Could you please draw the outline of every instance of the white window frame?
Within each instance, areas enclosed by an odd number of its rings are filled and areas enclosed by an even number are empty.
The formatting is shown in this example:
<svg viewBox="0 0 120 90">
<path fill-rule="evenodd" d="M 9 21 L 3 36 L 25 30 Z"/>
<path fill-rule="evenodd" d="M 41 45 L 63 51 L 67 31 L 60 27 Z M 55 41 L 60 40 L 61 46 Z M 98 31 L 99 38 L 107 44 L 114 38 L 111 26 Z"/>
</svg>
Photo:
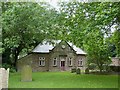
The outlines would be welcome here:
<svg viewBox="0 0 120 90">
<path fill-rule="evenodd" d="M 53 58 L 53 66 L 57 66 L 57 58 Z M 56 63 L 54 65 L 54 60 Z"/>
<path fill-rule="evenodd" d="M 45 57 L 39 57 L 39 66 L 45 66 Z M 40 63 L 41 61 L 41 65 Z"/>
<path fill-rule="evenodd" d="M 83 62 L 81 58 L 79 61 L 78 59 L 78 66 L 83 66 Z"/>
<path fill-rule="evenodd" d="M 39 60 L 45 60 L 45 57 L 39 57 Z"/>
<path fill-rule="evenodd" d="M 72 66 L 72 59 L 71 56 L 68 60 L 69 66 Z M 71 62 L 71 63 L 70 64 L 70 62 Z"/>
</svg>

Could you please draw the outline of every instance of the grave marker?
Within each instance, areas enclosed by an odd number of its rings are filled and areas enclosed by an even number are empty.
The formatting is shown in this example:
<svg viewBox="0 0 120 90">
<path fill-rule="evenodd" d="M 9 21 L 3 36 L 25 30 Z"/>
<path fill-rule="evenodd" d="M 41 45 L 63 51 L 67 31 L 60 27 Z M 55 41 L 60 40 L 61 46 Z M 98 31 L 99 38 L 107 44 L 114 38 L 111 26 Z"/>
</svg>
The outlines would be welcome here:
<svg viewBox="0 0 120 90">
<path fill-rule="evenodd" d="M 21 81 L 26 82 L 32 81 L 32 71 L 31 66 L 27 65 L 25 65 L 22 67 L 21 74 Z"/>
<path fill-rule="evenodd" d="M 6 71 L 5 68 L 0 68 L 0 90 L 3 88 L 7 89 L 8 87 L 9 74 L 9 67 Z"/>
</svg>

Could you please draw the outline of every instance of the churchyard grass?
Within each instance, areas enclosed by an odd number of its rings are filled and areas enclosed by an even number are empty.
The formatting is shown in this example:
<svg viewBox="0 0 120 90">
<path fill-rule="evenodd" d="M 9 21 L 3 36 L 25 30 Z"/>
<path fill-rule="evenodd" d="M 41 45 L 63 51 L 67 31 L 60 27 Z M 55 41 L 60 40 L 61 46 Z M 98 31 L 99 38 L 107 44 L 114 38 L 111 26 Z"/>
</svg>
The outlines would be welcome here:
<svg viewBox="0 0 120 90">
<path fill-rule="evenodd" d="M 118 88 L 118 75 L 100 75 L 86 74 L 76 75 L 78 74 L 67 72 L 35 72 L 32 74 L 33 80 L 32 82 L 21 82 L 20 77 L 20 73 L 10 73 L 9 84 L 9 88 Z"/>
</svg>

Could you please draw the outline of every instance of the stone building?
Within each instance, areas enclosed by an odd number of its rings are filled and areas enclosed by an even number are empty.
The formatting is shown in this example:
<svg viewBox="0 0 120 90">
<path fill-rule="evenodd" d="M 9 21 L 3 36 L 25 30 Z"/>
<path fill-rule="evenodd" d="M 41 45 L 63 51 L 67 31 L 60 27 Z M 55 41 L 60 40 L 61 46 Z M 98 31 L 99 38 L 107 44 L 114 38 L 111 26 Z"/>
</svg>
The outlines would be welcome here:
<svg viewBox="0 0 120 90">
<path fill-rule="evenodd" d="M 86 67 L 86 53 L 81 49 L 72 44 L 72 43 L 64 41 L 58 40 L 57 42 L 56 40 L 54 44 L 48 42 L 44 42 L 35 47 L 35 49 L 28 55 L 18 60 L 17 65 L 18 71 L 20 71 L 23 65 L 29 65 L 31 66 L 33 71 L 35 72 L 44 71 L 68 71 L 72 69 L 70 68 L 79 68 L 84 70 Z"/>
<path fill-rule="evenodd" d="M 111 66 L 120 66 L 120 58 L 118 57 L 112 57 L 111 59 L 112 61 L 110 65 Z"/>
</svg>

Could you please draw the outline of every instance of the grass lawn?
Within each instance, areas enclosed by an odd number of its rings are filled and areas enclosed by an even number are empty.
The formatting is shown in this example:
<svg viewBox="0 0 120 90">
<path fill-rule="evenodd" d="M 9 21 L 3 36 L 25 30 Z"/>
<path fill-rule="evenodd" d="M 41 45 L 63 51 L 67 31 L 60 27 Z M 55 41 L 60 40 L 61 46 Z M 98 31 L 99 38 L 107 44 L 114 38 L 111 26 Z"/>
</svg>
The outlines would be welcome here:
<svg viewBox="0 0 120 90">
<path fill-rule="evenodd" d="M 84 75 L 86 74 L 78 75 L 74 74 L 76 73 L 64 72 L 37 72 L 33 73 L 33 81 L 31 82 L 21 82 L 20 79 L 20 73 L 11 73 L 10 75 L 9 84 L 9 88 L 118 88 L 118 76 L 116 75 Z"/>
</svg>

